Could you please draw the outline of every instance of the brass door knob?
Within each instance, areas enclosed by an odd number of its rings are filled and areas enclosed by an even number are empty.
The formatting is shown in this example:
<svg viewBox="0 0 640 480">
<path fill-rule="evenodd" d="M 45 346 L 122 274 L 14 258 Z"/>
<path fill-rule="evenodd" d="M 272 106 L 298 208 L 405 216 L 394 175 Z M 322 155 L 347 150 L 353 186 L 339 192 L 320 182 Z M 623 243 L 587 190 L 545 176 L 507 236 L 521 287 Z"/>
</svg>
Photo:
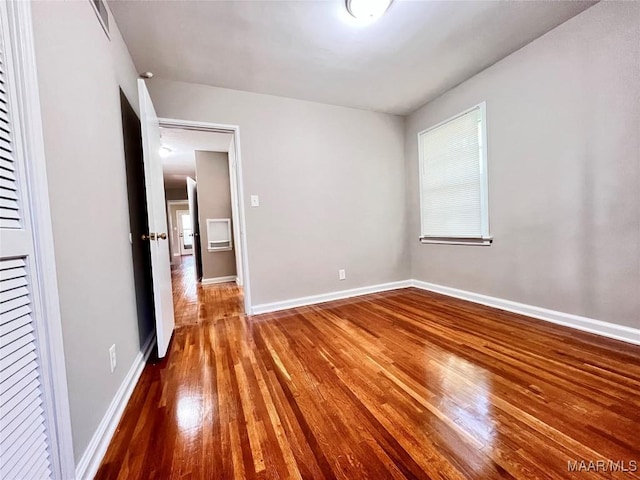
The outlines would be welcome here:
<svg viewBox="0 0 640 480">
<path fill-rule="evenodd" d="M 167 238 L 167 234 L 165 233 L 161 233 L 156 236 L 160 239 L 166 240 Z"/>
<path fill-rule="evenodd" d="M 146 235 L 147 234 L 142 234 L 141 237 L 142 240 L 145 241 L 150 240 L 150 236 Z"/>
</svg>

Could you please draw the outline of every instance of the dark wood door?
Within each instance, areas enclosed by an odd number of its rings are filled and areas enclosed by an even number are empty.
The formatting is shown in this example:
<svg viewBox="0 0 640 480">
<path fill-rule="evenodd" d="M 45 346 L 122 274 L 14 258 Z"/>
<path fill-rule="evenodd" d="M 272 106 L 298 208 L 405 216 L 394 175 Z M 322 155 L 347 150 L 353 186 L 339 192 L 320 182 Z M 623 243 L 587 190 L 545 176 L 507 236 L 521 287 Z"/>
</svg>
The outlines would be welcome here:
<svg viewBox="0 0 640 480">
<path fill-rule="evenodd" d="M 125 161 L 129 210 L 132 255 L 138 319 L 138 324 L 141 346 L 155 326 L 155 319 L 153 299 L 153 289 L 151 265 L 151 254 L 149 241 L 142 237 L 148 235 L 148 214 L 146 198 L 141 129 L 140 120 L 122 91 L 120 91 Z"/>
<path fill-rule="evenodd" d="M 187 178 L 187 195 L 189 204 L 189 208 L 193 224 L 193 250 L 196 275 L 197 281 L 201 280 L 203 274 L 202 259 L 201 241 L 199 216 L 197 194 L 197 184 L 192 178 Z"/>
</svg>

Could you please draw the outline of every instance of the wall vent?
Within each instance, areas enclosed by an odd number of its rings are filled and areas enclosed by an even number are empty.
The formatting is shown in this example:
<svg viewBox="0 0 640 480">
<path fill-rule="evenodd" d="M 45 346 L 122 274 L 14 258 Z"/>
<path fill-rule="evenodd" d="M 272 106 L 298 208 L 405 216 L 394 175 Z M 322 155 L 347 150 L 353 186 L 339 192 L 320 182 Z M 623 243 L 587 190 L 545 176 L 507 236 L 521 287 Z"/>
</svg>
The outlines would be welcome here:
<svg viewBox="0 0 640 480">
<path fill-rule="evenodd" d="M 108 38 L 110 38 L 109 27 L 109 16 L 107 8 L 103 0 L 90 0 L 90 4 L 91 3 L 95 11 L 99 21 L 104 31 Z"/>
</svg>

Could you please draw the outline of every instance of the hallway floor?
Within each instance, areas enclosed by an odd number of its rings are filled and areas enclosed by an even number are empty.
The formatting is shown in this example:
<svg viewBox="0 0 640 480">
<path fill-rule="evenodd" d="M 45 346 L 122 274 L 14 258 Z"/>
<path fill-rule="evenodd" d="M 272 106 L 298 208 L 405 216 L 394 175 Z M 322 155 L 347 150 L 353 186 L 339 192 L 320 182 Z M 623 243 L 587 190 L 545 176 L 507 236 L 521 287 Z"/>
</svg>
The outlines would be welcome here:
<svg viewBox="0 0 640 480">
<path fill-rule="evenodd" d="M 174 270 L 176 305 L 182 327 L 176 329 L 168 355 L 159 363 L 146 365 L 98 472 L 96 479 L 192 479 L 215 480 L 250 479 L 494 479 L 639 478 L 638 471 L 617 472 L 569 471 L 580 462 L 611 461 L 629 470 L 640 458 L 640 347 L 611 340 L 491 308 L 411 288 L 370 295 L 252 317 L 239 315 L 237 294 L 231 301 L 224 286 L 196 287 L 187 261 Z"/>
<path fill-rule="evenodd" d="M 205 320 L 214 320 L 242 315 L 244 311 L 242 288 L 232 282 L 202 286 L 196 280 L 194 258 L 191 254 L 187 256 L 175 257 L 174 263 L 171 268 L 175 319 L 176 328 L 188 325 L 193 325 L 201 323 Z"/>
</svg>

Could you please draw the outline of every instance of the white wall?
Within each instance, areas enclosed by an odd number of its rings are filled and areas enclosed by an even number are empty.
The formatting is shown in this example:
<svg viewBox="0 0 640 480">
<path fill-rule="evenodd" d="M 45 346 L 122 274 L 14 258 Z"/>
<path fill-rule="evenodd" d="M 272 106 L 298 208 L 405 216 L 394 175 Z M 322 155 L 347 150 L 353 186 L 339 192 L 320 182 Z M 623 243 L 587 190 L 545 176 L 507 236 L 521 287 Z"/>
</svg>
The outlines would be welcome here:
<svg viewBox="0 0 640 480">
<path fill-rule="evenodd" d="M 136 70 L 111 18 L 111 42 L 105 36 L 89 1 L 73 2 L 33 2 L 32 7 L 46 157 L 67 371 L 75 456 L 76 462 L 82 455 L 149 331 L 139 333 L 136 309 L 131 250 L 128 239 L 129 225 L 119 92 L 120 85 L 137 111 Z M 108 348 L 116 343 L 118 366 L 114 373 L 110 372 Z"/>
<path fill-rule="evenodd" d="M 633 327 L 640 327 L 640 2 L 601 2 L 418 110 L 408 118 L 406 126 L 406 148 L 412 276 L 421 280 Z M 492 247 L 431 245 L 418 244 L 419 222 L 417 132 L 439 122 L 482 101 L 487 101 L 489 194 L 491 231 L 495 239 Z"/>
<path fill-rule="evenodd" d="M 409 274 L 406 240 L 403 118 L 396 116 L 259 94 L 158 79 L 149 82 L 150 93 L 159 117 L 240 125 L 245 204 L 252 301 L 254 305 L 405 279 Z M 250 208 L 250 194 L 260 195 L 260 208 Z M 337 272 L 341 268 L 347 269 L 347 280 L 339 282 Z"/>
</svg>

